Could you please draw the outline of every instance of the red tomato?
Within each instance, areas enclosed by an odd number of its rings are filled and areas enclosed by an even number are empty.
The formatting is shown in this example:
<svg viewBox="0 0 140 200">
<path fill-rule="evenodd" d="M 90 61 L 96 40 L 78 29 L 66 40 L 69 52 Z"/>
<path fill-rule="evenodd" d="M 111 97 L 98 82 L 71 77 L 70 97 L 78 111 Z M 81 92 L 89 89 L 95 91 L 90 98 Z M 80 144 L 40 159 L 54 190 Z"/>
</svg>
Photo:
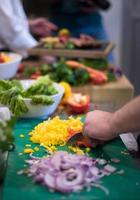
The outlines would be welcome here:
<svg viewBox="0 0 140 200">
<path fill-rule="evenodd" d="M 31 75 L 31 79 L 36 79 L 42 75 L 40 71 L 37 71 Z"/>
<path fill-rule="evenodd" d="M 72 112 L 78 114 L 85 113 L 89 110 L 90 102 L 90 96 L 88 95 L 83 95 L 79 93 L 75 93 L 68 99 L 67 103 L 71 111 Z"/>
</svg>

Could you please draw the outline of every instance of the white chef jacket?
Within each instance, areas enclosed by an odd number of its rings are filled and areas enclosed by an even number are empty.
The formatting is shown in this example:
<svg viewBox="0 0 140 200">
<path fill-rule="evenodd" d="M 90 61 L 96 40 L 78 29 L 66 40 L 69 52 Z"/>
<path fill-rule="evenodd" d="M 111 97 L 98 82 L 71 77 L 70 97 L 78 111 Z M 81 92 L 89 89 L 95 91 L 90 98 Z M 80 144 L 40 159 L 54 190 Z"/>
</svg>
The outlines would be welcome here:
<svg viewBox="0 0 140 200">
<path fill-rule="evenodd" d="M 37 42 L 32 36 L 30 33 L 27 19 L 21 3 L 20 0 L 0 0 L 0 49 L 7 48 L 8 46 L 8 48 L 25 56 L 27 55 L 27 49 L 32 47 L 36 45 L 38 43 Z"/>
</svg>

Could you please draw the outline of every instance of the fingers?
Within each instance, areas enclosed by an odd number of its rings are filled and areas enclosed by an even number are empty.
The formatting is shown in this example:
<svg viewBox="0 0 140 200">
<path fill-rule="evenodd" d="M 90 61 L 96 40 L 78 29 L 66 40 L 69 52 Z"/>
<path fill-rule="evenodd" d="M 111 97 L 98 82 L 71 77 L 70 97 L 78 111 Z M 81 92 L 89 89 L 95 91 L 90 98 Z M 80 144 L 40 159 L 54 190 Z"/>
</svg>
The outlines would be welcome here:
<svg viewBox="0 0 140 200">
<path fill-rule="evenodd" d="M 51 22 L 47 22 L 46 25 L 48 28 L 54 31 L 56 31 L 58 28 L 56 25 Z"/>
<path fill-rule="evenodd" d="M 44 37 L 48 35 L 51 35 L 52 31 L 56 31 L 57 30 L 57 26 L 54 24 L 48 21 L 47 19 L 43 18 L 39 18 L 31 20 L 29 22 L 31 29 L 33 33 L 42 36 L 40 37 Z"/>
<path fill-rule="evenodd" d="M 57 30 L 58 27 L 53 23 L 49 21 L 45 18 L 37 18 L 36 20 L 36 24 L 38 24 L 39 26 L 39 24 L 45 27 L 45 25 L 48 29 L 53 30 Z"/>
</svg>

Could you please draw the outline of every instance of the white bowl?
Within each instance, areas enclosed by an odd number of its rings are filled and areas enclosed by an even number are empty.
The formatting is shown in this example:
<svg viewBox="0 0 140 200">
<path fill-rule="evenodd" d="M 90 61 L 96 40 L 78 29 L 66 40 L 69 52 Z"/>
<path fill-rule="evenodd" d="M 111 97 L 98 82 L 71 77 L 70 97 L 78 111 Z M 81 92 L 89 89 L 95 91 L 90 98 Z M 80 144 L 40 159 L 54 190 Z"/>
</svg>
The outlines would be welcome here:
<svg viewBox="0 0 140 200">
<path fill-rule="evenodd" d="M 31 99 L 29 98 L 24 98 L 24 101 L 26 105 L 27 106 L 29 111 L 21 117 L 30 118 L 47 117 L 54 113 L 54 111 L 55 111 L 63 96 L 64 92 L 64 88 L 60 85 L 56 83 L 54 83 L 54 86 L 58 92 L 57 94 L 50 96 L 54 101 L 55 102 L 51 105 L 35 105 L 31 104 Z M 22 80 L 21 83 L 23 85 L 24 89 L 28 89 L 28 88 L 32 83 L 33 85 L 34 80 Z"/>
<path fill-rule="evenodd" d="M 10 57 L 11 57 L 12 60 L 9 62 L 4 63 L 0 63 L 0 79 L 7 79 L 7 80 L 15 76 L 15 75 L 17 71 L 22 58 L 22 56 L 18 54 L 14 53 L 5 53 Z"/>
</svg>

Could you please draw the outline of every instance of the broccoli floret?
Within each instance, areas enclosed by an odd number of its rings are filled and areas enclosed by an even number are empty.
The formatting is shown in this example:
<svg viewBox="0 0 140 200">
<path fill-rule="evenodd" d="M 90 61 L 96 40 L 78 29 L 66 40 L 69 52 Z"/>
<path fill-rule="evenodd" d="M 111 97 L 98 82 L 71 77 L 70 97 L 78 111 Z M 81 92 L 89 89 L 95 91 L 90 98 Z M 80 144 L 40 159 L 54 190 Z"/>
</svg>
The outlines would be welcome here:
<svg viewBox="0 0 140 200">
<path fill-rule="evenodd" d="M 74 78 L 75 82 L 74 80 L 74 86 L 83 85 L 89 82 L 89 77 L 90 79 L 89 74 L 86 70 L 81 68 L 82 69 L 76 69 L 74 72 L 75 80 Z"/>
</svg>

